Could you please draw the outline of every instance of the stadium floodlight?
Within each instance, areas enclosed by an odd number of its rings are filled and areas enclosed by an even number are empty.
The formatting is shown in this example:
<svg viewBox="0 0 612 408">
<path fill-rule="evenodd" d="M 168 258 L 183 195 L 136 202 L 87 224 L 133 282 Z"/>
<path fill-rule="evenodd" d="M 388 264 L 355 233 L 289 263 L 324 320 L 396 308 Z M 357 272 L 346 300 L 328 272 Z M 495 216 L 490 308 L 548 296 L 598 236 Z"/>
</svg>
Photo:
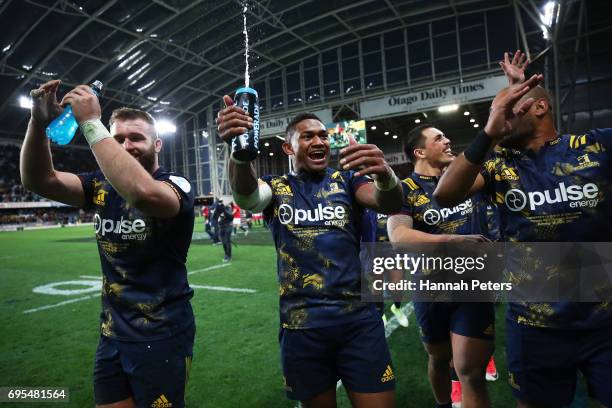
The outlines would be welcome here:
<svg viewBox="0 0 612 408">
<path fill-rule="evenodd" d="M 476 123 L 472 126 L 475 128 L 478 128 L 479 126 L 480 125 Z"/>
<path fill-rule="evenodd" d="M 372 125 L 370 129 L 372 130 L 376 130 L 377 129 L 376 125 Z"/>
<path fill-rule="evenodd" d="M 389 131 L 385 131 L 384 134 L 385 135 L 389 135 L 390 132 Z"/>
<path fill-rule="evenodd" d="M 32 107 L 32 100 L 28 97 L 22 95 L 22 96 L 19 97 L 19 104 L 21 108 L 27 109 L 31 109 Z"/>
<path fill-rule="evenodd" d="M 447 105 L 441 106 L 438 108 L 438 112 L 441 113 L 447 113 L 454 112 L 458 110 L 459 106 L 458 104 L 453 104 L 451 105 Z"/>
<path fill-rule="evenodd" d="M 264 145 L 265 147 L 269 147 L 270 143 L 269 145 L 269 142 L 265 142 Z"/>
<path fill-rule="evenodd" d="M 163 119 L 161 120 L 156 121 L 156 129 L 159 134 L 171 134 L 176 133 L 176 126 L 171 122 L 167 120 Z"/>
<path fill-rule="evenodd" d="M 269 156 L 274 156 L 274 154 L 275 153 L 271 152 L 270 151 Z"/>
<path fill-rule="evenodd" d="M 418 118 L 416 118 L 414 122 L 417 124 L 421 122 L 422 121 Z"/>
<path fill-rule="evenodd" d="M 392 137 L 393 139 L 397 139 L 398 137 L 398 135 L 393 135 Z"/>
<path fill-rule="evenodd" d="M 474 123 L 475 121 L 475 120 L 473 117 L 471 120 L 470 118 L 470 123 Z"/>
<path fill-rule="evenodd" d="M 542 24 L 540 25 L 543 34 L 543 38 L 547 40 L 550 38 L 550 30 L 553 24 L 557 23 L 559 18 L 559 10 L 560 8 L 557 1 L 548 1 L 543 8 L 543 13 L 540 13 L 540 20 Z"/>
<path fill-rule="evenodd" d="M 468 111 L 464 111 L 464 116 L 469 116 L 470 114 L 470 112 Z"/>
</svg>

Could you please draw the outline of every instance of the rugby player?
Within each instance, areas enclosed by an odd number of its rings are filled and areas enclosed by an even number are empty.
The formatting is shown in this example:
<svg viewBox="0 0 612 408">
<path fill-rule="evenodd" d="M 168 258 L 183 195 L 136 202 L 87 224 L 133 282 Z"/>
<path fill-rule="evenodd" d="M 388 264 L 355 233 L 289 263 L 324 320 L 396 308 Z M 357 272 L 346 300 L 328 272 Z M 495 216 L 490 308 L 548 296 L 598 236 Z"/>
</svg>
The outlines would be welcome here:
<svg viewBox="0 0 612 408">
<path fill-rule="evenodd" d="M 555 127 L 551 96 L 539 85 L 542 75 L 534 75 L 528 80 L 503 89 L 493 100 L 487 124 L 464 153 L 453 162 L 440 181 L 434 195 L 438 201 L 451 207 L 473 193 L 483 191 L 498 203 L 500 228 L 503 240 L 516 242 L 561 241 L 591 242 L 596 241 L 611 241 L 612 219 L 610 200 L 612 129 L 595 129 L 576 135 L 559 133 Z M 592 396 L 605 406 L 612 407 L 612 310 L 607 303 L 577 303 L 562 301 L 542 303 L 534 302 L 510 303 L 507 316 L 507 349 L 510 383 L 519 407 L 560 407 L 569 404 L 574 397 L 577 369 L 581 370 L 586 378 Z M 545 283 L 545 276 L 535 275 L 531 279 Z M 576 194 L 562 193 L 565 188 L 571 188 Z"/>
<path fill-rule="evenodd" d="M 390 241 L 404 243 L 487 241 L 487 203 L 481 198 L 468 199 L 453 208 L 443 208 L 434 200 L 432 195 L 439 178 L 454 158 L 450 141 L 442 131 L 429 124 L 422 124 L 409 132 L 405 148 L 406 155 L 414 164 L 414 173 L 403 181 L 404 193 L 404 205 L 401 212 L 390 217 L 387 224 Z M 470 407 L 485 407 L 490 405 L 485 382 L 485 371 L 494 348 L 494 311 L 492 303 L 464 303 L 420 302 L 414 301 L 414 308 L 424 347 L 428 354 L 428 374 L 437 407 L 451 407 L 451 378 L 449 374 L 449 364 L 453 361 L 454 367 L 462 386 L 462 399 L 464 404 Z"/>
<path fill-rule="evenodd" d="M 158 154 L 163 144 L 156 131 L 154 119 L 146 112 L 128 108 L 114 110 L 110 120 L 110 134 L 100 121 L 101 111 L 98 99 L 86 85 L 80 85 L 65 95 L 60 105 L 57 101 L 56 94 L 60 81 L 53 79 L 32 92 L 33 105 L 26 135 L 22 148 L 20 166 L 22 182 L 30 190 L 49 199 L 95 211 L 94 222 L 103 275 L 101 323 L 101 334 L 95 357 L 94 376 L 95 403 L 99 408 L 184 407 L 184 392 L 191 362 L 195 331 L 194 318 L 190 302 L 193 292 L 188 283 L 185 263 L 194 225 L 194 193 L 190 183 L 185 178 L 158 166 Z M 66 104 L 70 105 L 100 167 L 99 171 L 79 175 L 54 170 L 49 142 L 44 130 Z"/>
<path fill-rule="evenodd" d="M 236 202 L 243 208 L 254 212 L 262 211 L 271 229 L 278 256 L 278 277 L 280 285 L 280 348 L 285 387 L 288 398 L 301 401 L 305 407 L 336 407 L 336 382 L 340 378 L 354 407 L 391 407 L 394 403 L 394 374 L 381 320 L 373 305 L 360 301 L 361 280 L 359 255 L 363 209 L 370 208 L 383 214 L 400 210 L 402 197 L 399 180 L 385 161 L 382 152 L 374 145 L 352 143 L 341 151 L 341 170 L 329 169 L 330 147 L 326 126 L 314 114 L 299 114 L 286 127 L 283 151 L 292 158 L 295 173 L 257 178 L 253 165 L 232 160 L 230 164 L 230 182 Z M 250 118 L 225 95 L 224 100 L 227 106 L 218 114 L 218 127 L 221 137 L 227 142 L 253 125 Z M 375 177 L 375 183 L 366 174 Z"/>
</svg>

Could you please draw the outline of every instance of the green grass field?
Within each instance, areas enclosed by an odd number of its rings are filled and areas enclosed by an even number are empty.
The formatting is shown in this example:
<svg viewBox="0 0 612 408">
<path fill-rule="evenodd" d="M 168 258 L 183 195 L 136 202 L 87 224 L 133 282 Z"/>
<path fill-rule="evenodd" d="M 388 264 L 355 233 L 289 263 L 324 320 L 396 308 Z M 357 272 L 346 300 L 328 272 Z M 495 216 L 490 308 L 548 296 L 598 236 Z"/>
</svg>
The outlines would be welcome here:
<svg viewBox="0 0 612 408">
<path fill-rule="evenodd" d="M 0 233 L 0 317 L 3 329 L 0 339 L 0 386 L 20 386 L 69 387 L 70 403 L 17 404 L 1 403 L 0 407 L 54 406 L 93 407 L 92 374 L 93 358 L 99 336 L 98 318 L 100 303 L 98 292 L 92 289 L 85 293 L 69 295 L 52 295 L 32 292 L 35 287 L 56 282 L 75 281 L 94 281 L 100 274 L 100 263 L 91 225 L 72 228 Z M 279 360 L 278 335 L 278 292 L 276 280 L 276 256 L 269 232 L 257 227 L 248 237 L 237 236 L 233 262 L 225 267 L 201 270 L 222 264 L 222 249 L 203 239 L 201 219 L 197 219 L 196 237 L 189 252 L 188 269 L 197 272 L 189 276 L 190 284 L 254 289 L 257 293 L 238 293 L 196 288 L 192 303 L 196 315 L 197 327 L 194 361 L 187 393 L 187 406 L 192 407 L 291 407 L 296 406 L 284 396 Z M 398 407 L 432 407 L 434 403 L 426 377 L 426 355 L 419 341 L 413 315 L 410 328 L 399 328 L 390 335 L 389 342 L 396 370 Z M 506 379 L 503 306 L 498 308 L 496 362 L 502 378 L 488 385 L 494 407 L 509 407 L 514 405 Z M 88 289 L 79 283 L 61 286 L 57 289 Z M 77 301 L 46 309 L 37 309 L 72 299 Z M 340 391 L 340 407 L 349 406 L 346 396 Z"/>
</svg>

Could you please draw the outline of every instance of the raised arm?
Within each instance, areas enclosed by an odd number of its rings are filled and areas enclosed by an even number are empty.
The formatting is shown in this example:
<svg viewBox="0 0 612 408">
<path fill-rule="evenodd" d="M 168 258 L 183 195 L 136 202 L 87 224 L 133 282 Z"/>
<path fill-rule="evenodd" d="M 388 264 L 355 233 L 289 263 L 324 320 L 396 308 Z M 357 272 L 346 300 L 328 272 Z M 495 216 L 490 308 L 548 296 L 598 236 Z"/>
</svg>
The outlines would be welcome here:
<svg viewBox="0 0 612 408">
<path fill-rule="evenodd" d="M 490 241 L 483 236 L 478 234 L 470 235 L 440 234 L 433 234 L 427 233 L 414 229 L 412 217 L 404 214 L 399 214 L 389 217 L 387 223 L 387 230 L 389 238 L 392 243 L 432 243 L 455 242 L 471 241 L 478 242 Z"/>
<path fill-rule="evenodd" d="M 178 192 L 166 182 L 155 180 L 149 170 L 144 168 L 142 164 L 125 149 L 129 148 L 117 142 L 100 121 L 101 109 L 97 96 L 93 94 L 87 85 L 80 85 L 64 96 L 61 105 L 70 104 L 83 133 L 103 174 L 120 196 L 147 215 L 163 218 L 169 218 L 178 214 L 181 208 L 181 203 Z M 152 143 L 156 154 L 161 148 L 161 139 L 152 140 L 154 135 L 135 132 L 123 137 L 130 139 L 129 143 Z M 183 191 L 188 192 L 190 187 L 182 186 Z"/>
<path fill-rule="evenodd" d="M 268 184 L 257 178 L 255 168 L 253 162 L 240 162 L 232 158 L 229 159 L 229 170 L 230 184 L 234 200 L 240 207 L 250 211 L 260 211 L 266 208 L 271 201 L 272 197 L 272 192 Z M 226 107 L 218 113 L 217 122 L 219 134 L 224 141 L 229 143 L 233 137 L 244 133 L 253 126 L 251 117 L 247 114 L 239 107 L 234 105 L 233 99 L 226 94 L 223 99 Z"/>
<path fill-rule="evenodd" d="M 479 173 L 480 168 L 494 147 L 507 135 L 511 133 L 517 122 L 529 109 L 534 102 L 534 98 L 529 98 L 517 105 L 518 101 L 530 90 L 541 82 L 543 75 L 533 75 L 530 79 L 521 84 L 516 84 L 501 90 L 493 100 L 488 121 L 483 131 L 479 132 L 469 147 L 453 161 L 441 178 L 433 195 L 438 204 L 445 207 L 451 207 L 465 200 L 468 196 L 484 187 L 486 181 Z"/>
<path fill-rule="evenodd" d="M 48 124 L 61 113 L 61 108 L 56 98 L 56 94 L 60 81 L 54 80 L 46 83 L 31 92 L 32 100 L 31 116 L 21 150 L 20 165 L 21 180 L 25 188 L 46 198 L 77 207 L 84 205 L 84 191 L 79 177 L 74 174 L 55 170 L 53 166 L 49 140 L 44 133 Z"/>
</svg>

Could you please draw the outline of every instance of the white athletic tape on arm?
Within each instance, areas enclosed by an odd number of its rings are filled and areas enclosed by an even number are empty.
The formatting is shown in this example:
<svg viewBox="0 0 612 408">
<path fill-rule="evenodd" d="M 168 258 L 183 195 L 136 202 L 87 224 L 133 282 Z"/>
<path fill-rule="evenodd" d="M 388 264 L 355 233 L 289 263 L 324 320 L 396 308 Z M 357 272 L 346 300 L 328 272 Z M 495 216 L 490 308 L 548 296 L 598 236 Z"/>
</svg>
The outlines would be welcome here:
<svg viewBox="0 0 612 408">
<path fill-rule="evenodd" d="M 233 197 L 235 201 L 238 206 L 247 210 L 255 212 L 259 212 L 263 210 L 268 206 L 272 199 L 272 191 L 270 187 L 267 183 L 258 183 L 258 188 L 254 192 L 249 195 L 243 195 L 233 192 Z"/>
<path fill-rule="evenodd" d="M 90 146 L 94 145 L 100 141 L 107 138 L 112 138 L 109 132 L 103 124 L 100 119 L 91 119 L 83 122 L 79 124 L 81 130 Z"/>
<path fill-rule="evenodd" d="M 399 182 L 399 179 L 391 169 L 392 174 L 388 181 L 384 182 L 382 182 L 377 179 L 375 179 L 374 184 L 376 188 L 380 191 L 387 191 L 391 190 L 395 188 Z"/>
</svg>

